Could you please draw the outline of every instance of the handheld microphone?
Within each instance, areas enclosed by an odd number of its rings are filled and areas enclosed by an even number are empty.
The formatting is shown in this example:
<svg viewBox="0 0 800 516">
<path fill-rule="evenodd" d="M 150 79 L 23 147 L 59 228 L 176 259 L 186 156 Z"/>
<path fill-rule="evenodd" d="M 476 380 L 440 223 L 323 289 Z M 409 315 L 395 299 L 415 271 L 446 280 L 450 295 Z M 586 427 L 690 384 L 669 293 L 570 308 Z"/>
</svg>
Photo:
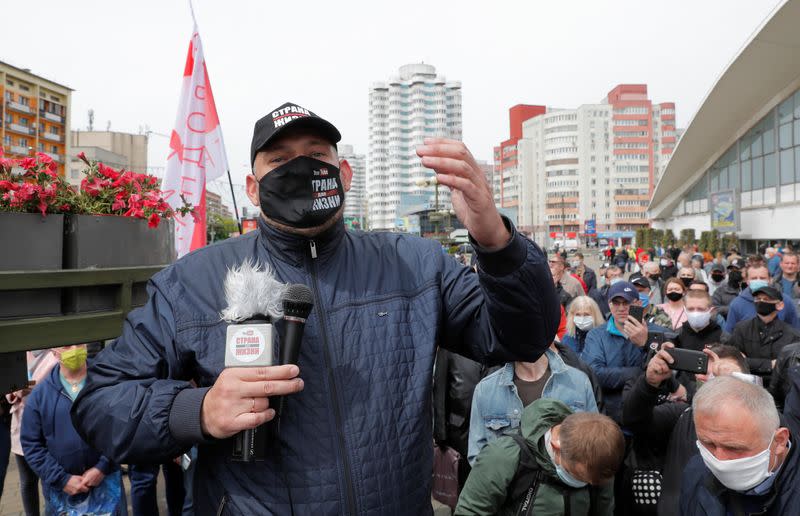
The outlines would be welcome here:
<svg viewBox="0 0 800 516">
<path fill-rule="evenodd" d="M 314 302 L 313 294 L 309 288 L 302 284 L 293 284 L 286 288 L 283 298 L 283 318 L 285 322 L 285 336 L 280 347 L 280 365 L 297 364 L 306 321 L 311 312 Z M 285 397 L 280 397 L 276 411 L 276 417 L 280 416 L 284 406 Z"/>
<path fill-rule="evenodd" d="M 283 315 L 280 303 L 287 286 L 276 280 L 268 267 L 264 268 L 250 261 L 245 261 L 241 266 L 229 270 L 225 282 L 225 289 L 228 307 L 221 312 L 222 319 L 228 322 L 225 352 L 225 367 L 250 367 L 274 365 L 273 338 L 273 330 L 272 321 Z M 264 456 L 264 440 L 255 438 L 259 428 L 241 431 L 233 438 L 233 460 L 250 462 Z"/>
</svg>

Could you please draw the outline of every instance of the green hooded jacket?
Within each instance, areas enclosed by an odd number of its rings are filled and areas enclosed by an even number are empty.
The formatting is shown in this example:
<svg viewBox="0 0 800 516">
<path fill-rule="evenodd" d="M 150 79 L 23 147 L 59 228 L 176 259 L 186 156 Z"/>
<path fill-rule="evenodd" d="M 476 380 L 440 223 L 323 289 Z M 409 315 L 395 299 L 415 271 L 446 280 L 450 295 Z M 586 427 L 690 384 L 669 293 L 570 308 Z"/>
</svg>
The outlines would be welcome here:
<svg viewBox="0 0 800 516">
<path fill-rule="evenodd" d="M 459 498 L 454 516 L 469 515 L 514 515 L 517 508 L 507 497 L 519 463 L 521 449 L 511 437 L 505 436 L 487 445 L 479 454 Z M 565 496 L 569 497 L 569 516 L 611 516 L 613 512 L 613 483 L 594 489 L 598 490 L 594 507 L 590 507 L 590 486 L 579 489 L 565 488 L 566 496 L 550 483 L 540 482 L 533 506 L 533 516 L 565 515 Z M 527 441 L 543 473 L 552 479 L 557 480 L 555 468 L 548 455 L 543 438 L 547 430 L 559 424 L 572 413 L 566 405 L 559 401 L 551 399 L 540 399 L 530 404 L 524 409 L 520 426 L 521 434 Z"/>
</svg>

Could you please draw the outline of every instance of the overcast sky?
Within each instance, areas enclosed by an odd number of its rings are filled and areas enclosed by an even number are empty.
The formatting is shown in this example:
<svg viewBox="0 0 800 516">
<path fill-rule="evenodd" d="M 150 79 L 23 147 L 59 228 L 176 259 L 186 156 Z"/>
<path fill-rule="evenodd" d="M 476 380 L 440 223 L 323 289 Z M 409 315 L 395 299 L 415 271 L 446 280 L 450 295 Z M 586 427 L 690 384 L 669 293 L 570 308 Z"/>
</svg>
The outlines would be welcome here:
<svg viewBox="0 0 800 516">
<path fill-rule="evenodd" d="M 402 64 L 422 61 L 436 66 L 438 72 L 462 83 L 464 140 L 478 159 L 492 160 L 492 147 L 508 137 L 508 108 L 520 102 L 566 108 L 600 101 L 617 83 L 647 83 L 653 102 L 675 101 L 679 127 L 685 127 L 720 73 L 779 1 L 775 0 L 620 0 L 416 1 L 243 1 L 195 0 L 194 6 L 235 183 L 241 183 L 249 168 L 249 147 L 254 121 L 286 101 L 297 102 L 333 122 L 357 152 L 368 152 L 368 93 L 370 82 L 388 79 Z M 0 59 L 73 88 L 72 128 L 86 129 L 88 108 L 95 109 L 95 130 L 104 130 L 109 120 L 111 130 L 137 133 L 146 126 L 156 133 L 169 134 L 174 124 L 182 73 L 192 29 L 188 0 L 88 1 L 38 0 L 6 17 L 0 35 Z M 153 134 L 150 140 L 149 166 L 164 167 L 168 151 L 168 139 Z"/>
</svg>

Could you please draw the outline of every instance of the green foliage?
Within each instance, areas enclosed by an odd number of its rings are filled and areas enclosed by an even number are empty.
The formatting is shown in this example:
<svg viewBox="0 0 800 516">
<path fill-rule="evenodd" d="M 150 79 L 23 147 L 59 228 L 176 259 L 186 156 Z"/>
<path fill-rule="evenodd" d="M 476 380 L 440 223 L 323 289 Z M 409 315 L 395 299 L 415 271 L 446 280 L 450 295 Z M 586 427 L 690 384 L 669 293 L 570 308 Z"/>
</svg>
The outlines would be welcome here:
<svg viewBox="0 0 800 516">
<path fill-rule="evenodd" d="M 672 230 L 670 229 L 666 229 L 664 233 L 662 241 L 662 245 L 666 247 L 672 245 L 676 244 L 676 239 L 674 234 Z"/>
<path fill-rule="evenodd" d="M 210 217 L 207 221 L 207 239 L 209 243 L 230 238 L 231 234 L 238 232 L 238 224 L 234 219 L 220 216 L 215 214 Z"/>
<path fill-rule="evenodd" d="M 696 240 L 695 234 L 695 230 L 692 228 L 686 228 L 688 229 L 681 230 L 679 243 L 681 246 L 694 244 Z"/>
</svg>

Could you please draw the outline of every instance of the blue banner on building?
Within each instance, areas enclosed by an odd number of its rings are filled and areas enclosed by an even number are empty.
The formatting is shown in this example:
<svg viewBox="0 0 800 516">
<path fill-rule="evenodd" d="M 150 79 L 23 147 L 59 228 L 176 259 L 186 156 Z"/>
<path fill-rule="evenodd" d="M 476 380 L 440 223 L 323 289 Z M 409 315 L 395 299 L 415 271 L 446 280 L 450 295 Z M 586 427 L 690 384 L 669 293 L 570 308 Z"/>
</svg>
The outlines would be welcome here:
<svg viewBox="0 0 800 516">
<path fill-rule="evenodd" d="M 596 235 L 596 219 L 589 219 L 585 221 L 585 228 L 584 233 L 588 235 Z"/>
</svg>

